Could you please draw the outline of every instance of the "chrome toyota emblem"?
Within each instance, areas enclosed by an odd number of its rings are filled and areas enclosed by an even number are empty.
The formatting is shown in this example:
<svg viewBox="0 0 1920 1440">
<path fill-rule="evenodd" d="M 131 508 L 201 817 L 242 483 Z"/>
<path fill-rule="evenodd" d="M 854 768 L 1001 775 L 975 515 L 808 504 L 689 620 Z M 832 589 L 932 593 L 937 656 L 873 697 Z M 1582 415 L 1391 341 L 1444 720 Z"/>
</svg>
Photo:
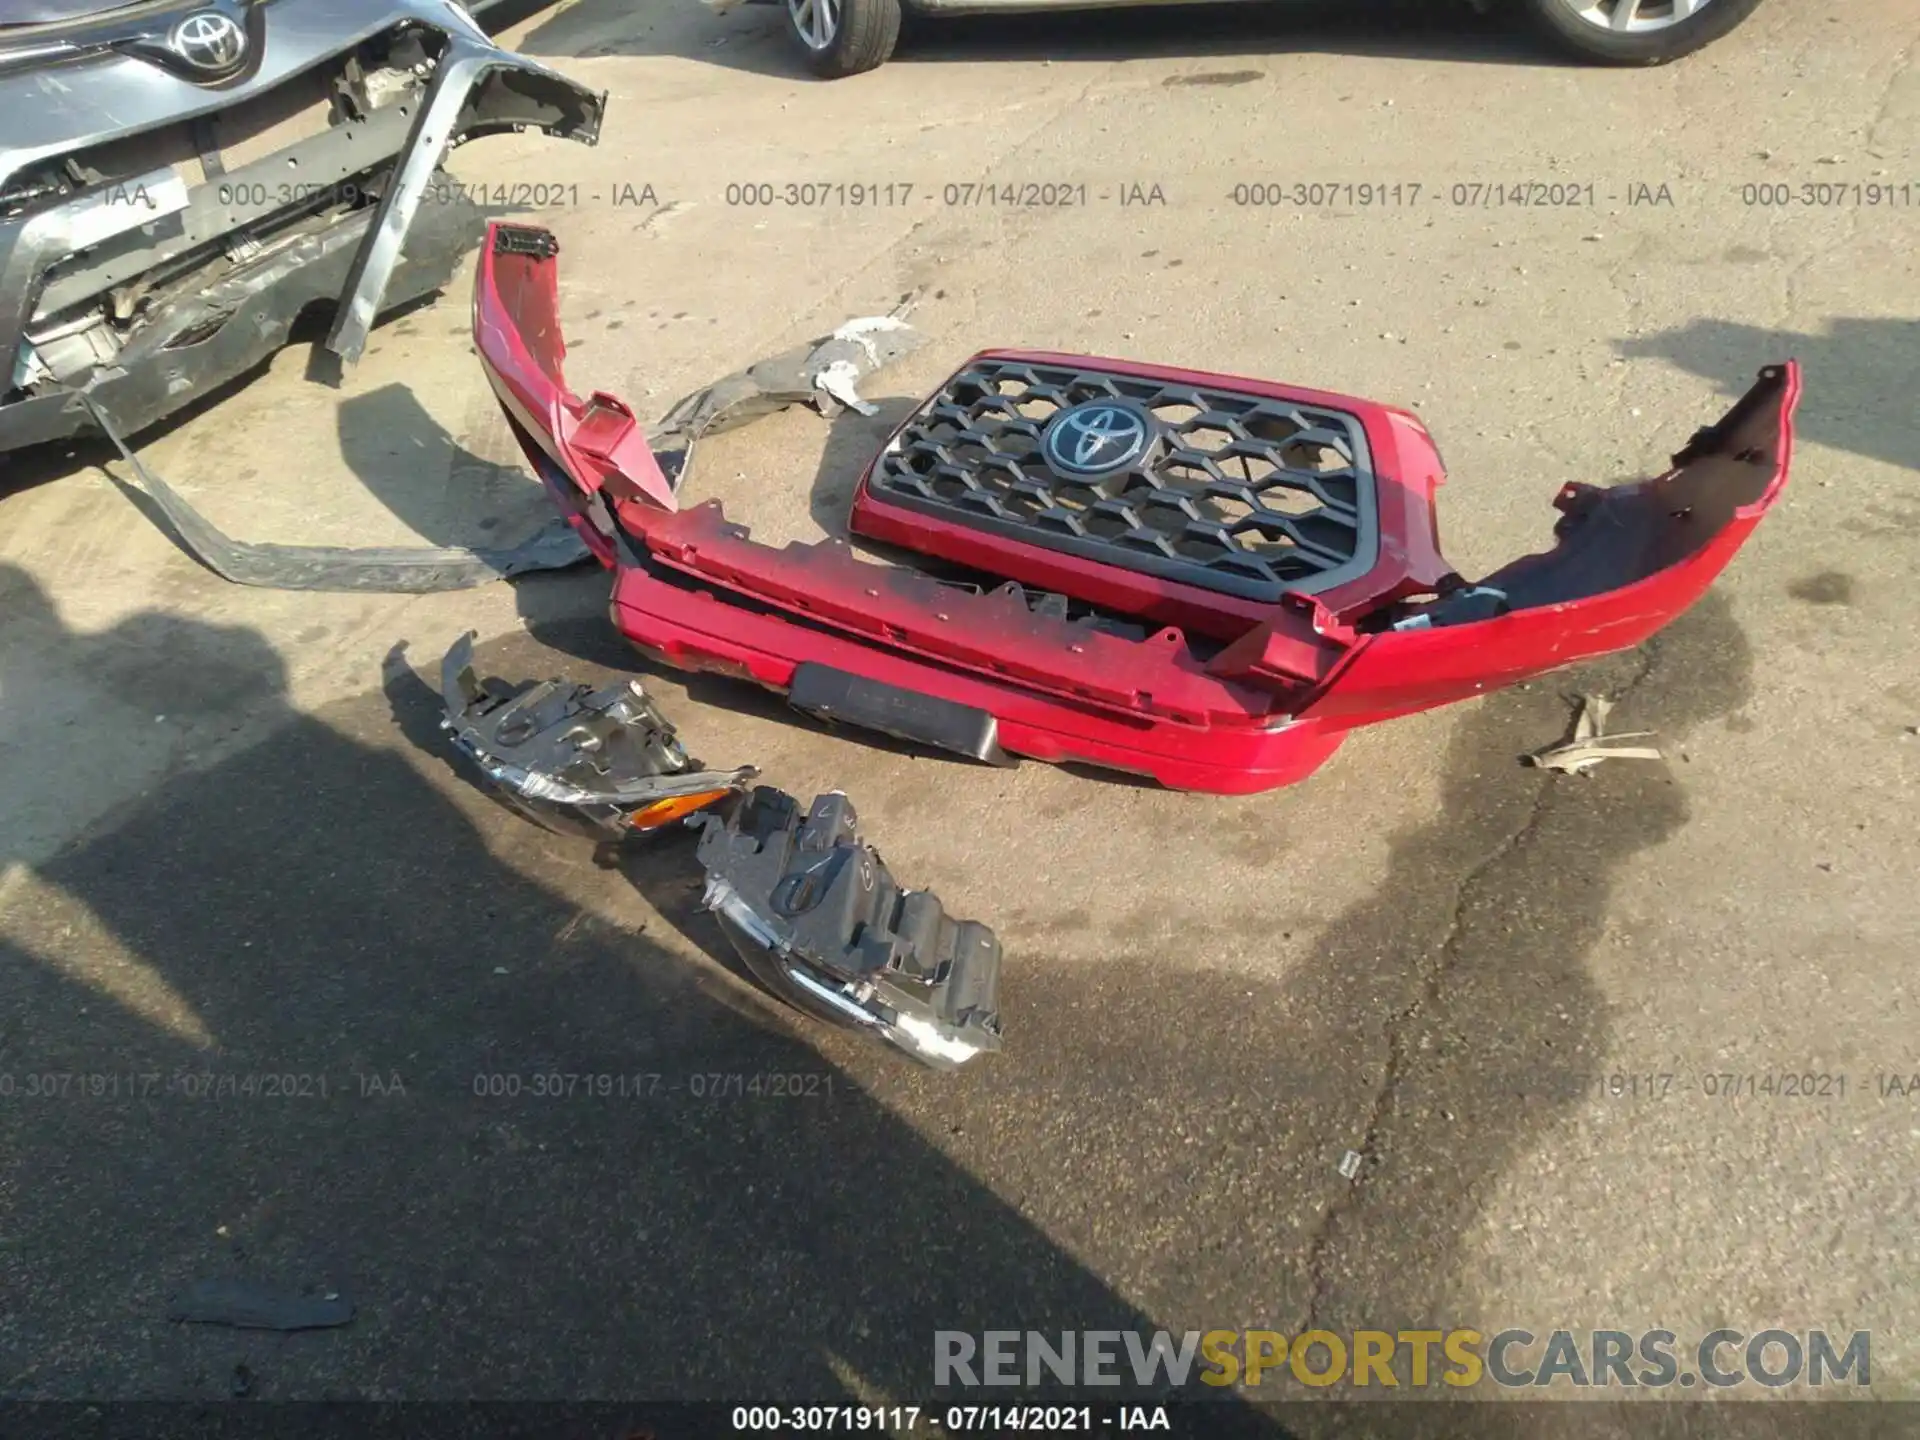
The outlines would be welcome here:
<svg viewBox="0 0 1920 1440">
<path fill-rule="evenodd" d="M 185 16 L 175 24 L 168 36 L 168 48 L 185 66 L 200 74 L 215 75 L 235 69 L 245 57 L 248 39 L 244 26 L 228 15 L 216 10 L 199 10 Z"/>
<path fill-rule="evenodd" d="M 1047 430 L 1042 445 L 1043 457 L 1052 468 L 1066 475 L 1095 475 L 1114 471 L 1137 462 L 1147 450 L 1152 434 L 1150 417 L 1140 408 L 1121 401 L 1097 400 L 1073 407 L 1058 415 Z"/>
</svg>

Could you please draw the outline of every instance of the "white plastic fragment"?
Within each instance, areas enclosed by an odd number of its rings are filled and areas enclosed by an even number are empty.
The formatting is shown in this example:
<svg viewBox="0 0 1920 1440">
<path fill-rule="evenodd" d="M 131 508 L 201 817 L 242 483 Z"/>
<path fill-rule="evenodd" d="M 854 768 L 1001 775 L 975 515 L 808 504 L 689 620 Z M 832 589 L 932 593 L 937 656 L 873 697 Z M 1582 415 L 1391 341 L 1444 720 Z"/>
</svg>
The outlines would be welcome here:
<svg viewBox="0 0 1920 1440">
<path fill-rule="evenodd" d="M 875 365 L 881 363 L 879 351 L 871 338 L 875 333 L 893 331 L 908 331 L 913 328 L 897 315 L 858 317 L 845 323 L 833 332 L 832 338 L 858 344 Z"/>
<path fill-rule="evenodd" d="M 814 385 L 842 405 L 864 416 L 871 416 L 878 413 L 878 407 L 860 397 L 856 390 L 861 371 L 852 361 L 837 360 L 821 369 L 814 378 Z"/>
<path fill-rule="evenodd" d="M 1613 702 L 1600 695 L 1580 695 L 1579 712 L 1571 738 L 1523 757 L 1529 765 L 1584 776 L 1602 761 L 1616 759 L 1660 760 L 1664 757 L 1656 747 L 1627 745 L 1618 742 L 1652 738 L 1652 732 L 1608 733 L 1604 727 Z"/>
</svg>

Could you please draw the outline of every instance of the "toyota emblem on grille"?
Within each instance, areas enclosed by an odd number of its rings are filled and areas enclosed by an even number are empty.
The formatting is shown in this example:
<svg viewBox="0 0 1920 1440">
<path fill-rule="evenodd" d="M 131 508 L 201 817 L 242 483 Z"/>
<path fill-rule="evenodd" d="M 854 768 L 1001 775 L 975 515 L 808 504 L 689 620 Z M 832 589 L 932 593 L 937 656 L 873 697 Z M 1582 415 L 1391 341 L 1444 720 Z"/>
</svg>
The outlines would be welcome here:
<svg viewBox="0 0 1920 1440">
<path fill-rule="evenodd" d="M 235 69 L 245 56 L 249 39 L 243 26 L 227 14 L 216 10 L 197 10 L 183 17 L 171 30 L 167 43 L 170 50 L 185 66 L 200 74 L 216 75 Z"/>
<path fill-rule="evenodd" d="M 1050 425 L 1043 442 L 1043 457 L 1053 469 L 1069 475 L 1096 475 L 1114 471 L 1137 462 L 1149 447 L 1152 431 L 1149 416 L 1137 406 L 1113 400 L 1099 400 L 1081 404 L 1061 413 Z"/>
</svg>

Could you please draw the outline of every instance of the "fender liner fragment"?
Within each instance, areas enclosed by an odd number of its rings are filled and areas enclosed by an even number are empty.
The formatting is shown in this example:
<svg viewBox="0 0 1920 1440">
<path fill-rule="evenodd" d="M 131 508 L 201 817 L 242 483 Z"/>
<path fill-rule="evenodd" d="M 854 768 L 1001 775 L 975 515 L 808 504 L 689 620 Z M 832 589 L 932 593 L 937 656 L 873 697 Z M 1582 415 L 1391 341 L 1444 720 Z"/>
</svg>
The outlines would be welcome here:
<svg viewBox="0 0 1920 1440">
<path fill-rule="evenodd" d="M 704 829 L 697 856 L 708 873 L 705 901 L 747 967 L 770 991 L 806 1013 L 875 1035 L 935 1069 L 951 1069 L 1001 1045 L 1001 1021 L 996 1007 L 1001 950 L 993 931 L 978 922 L 953 919 L 932 892 L 902 890 L 873 848 L 862 840 L 854 807 L 842 792 L 822 794 L 803 812 L 793 796 L 762 785 L 725 819 L 713 811 L 696 820 Z"/>
<path fill-rule="evenodd" d="M 604 564 L 614 564 L 609 520 L 587 516 L 581 490 L 613 485 L 614 497 L 633 495 L 669 511 L 690 471 L 696 442 L 795 405 L 807 405 L 830 419 L 846 408 L 869 414 L 874 408 L 857 394 L 859 381 L 919 349 L 925 337 L 904 319 L 918 302 L 914 293 L 905 294 L 888 314 L 851 318 L 833 332 L 727 374 L 682 397 L 652 427 L 644 427 L 627 404 L 601 391 L 582 400 L 566 389 L 562 369 L 566 348 L 559 324 L 554 277 L 560 242 L 544 227 L 495 221 L 480 252 L 474 325 L 486 375 L 529 457 L 564 513 L 570 514 Z M 560 467 L 557 476 L 534 452 Z M 482 306 L 487 297 L 497 297 L 498 306 Z"/>
<path fill-rule="evenodd" d="M 870 416 L 878 412 L 855 388 L 861 379 L 915 352 L 925 340 L 904 318 L 915 303 L 910 293 L 888 314 L 851 319 L 829 334 L 749 365 L 687 395 L 668 412 L 651 432 L 655 441 L 678 438 L 688 442 L 703 436 L 719 434 L 791 406 L 807 403 L 830 417 L 843 407 Z M 500 226 L 495 233 L 504 239 L 508 227 Z M 551 259 L 557 246 L 538 258 Z"/>
<path fill-rule="evenodd" d="M 141 490 L 161 512 L 181 546 L 212 571 L 232 583 L 280 590 L 322 592 L 430 593 L 470 588 L 524 573 L 569 568 L 593 558 L 587 546 L 565 519 L 555 519 L 517 546 L 503 548 L 294 546 L 236 541 L 213 526 L 194 507 L 142 463 L 90 392 L 75 392 L 96 423 L 131 468 Z"/>
</svg>

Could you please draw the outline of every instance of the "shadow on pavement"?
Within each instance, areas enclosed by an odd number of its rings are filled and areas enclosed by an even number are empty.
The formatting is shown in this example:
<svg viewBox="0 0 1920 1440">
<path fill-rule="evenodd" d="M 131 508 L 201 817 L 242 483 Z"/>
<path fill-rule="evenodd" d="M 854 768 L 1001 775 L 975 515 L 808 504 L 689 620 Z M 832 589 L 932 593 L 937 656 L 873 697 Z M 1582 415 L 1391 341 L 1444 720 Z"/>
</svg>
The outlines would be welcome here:
<svg viewBox="0 0 1920 1440">
<path fill-rule="evenodd" d="M 1617 353 L 1628 359 L 1663 359 L 1688 372 L 1715 380 L 1730 397 L 1744 392 L 1760 367 L 1792 355 L 1805 370 L 1805 395 L 1796 418 L 1796 433 L 1807 441 L 1909 469 L 1920 470 L 1920 431 L 1914 424 L 1914 396 L 1920 393 L 1920 319 L 1833 317 L 1820 332 L 1787 331 L 1720 320 L 1698 320 L 1665 332 L 1617 342 Z M 1909 518 L 1909 526 L 1920 524 L 1920 512 Z"/>
<path fill-rule="evenodd" d="M 336 430 L 342 459 L 373 496 L 427 544 L 446 546 L 512 544 L 548 524 L 553 517 L 552 502 L 516 452 L 507 464 L 479 456 L 430 414 L 407 385 L 392 384 L 342 400 L 337 408 Z M 489 398 L 486 416 L 494 420 L 496 409 Z"/>
<path fill-rule="evenodd" d="M 9 879 L 0 963 L 0 1066 L 14 1098 L 0 1110 L 1 1395 L 10 1398 L 224 1398 L 243 1365 L 259 1398 L 876 1398 L 927 1404 L 935 1329 L 1151 1327 L 1152 1321 L 954 1158 L 874 1092 L 933 1083 L 877 1055 L 856 1075 L 673 942 L 629 895 L 622 903 L 580 845 L 540 833 L 470 790 L 441 753 L 422 754 L 439 702 L 408 674 L 317 719 L 287 709 L 279 666 L 223 631 L 215 648 L 172 633 L 162 655 L 182 705 L 218 705 L 241 655 L 282 722 L 253 749 L 159 787 L 114 828 Z M 346 1328 L 282 1335 L 166 1323 L 167 1297 L 203 1277 L 261 1278 L 349 1296 L 359 1313 Z M 74 665 L 106 664 L 124 647 L 115 635 L 71 638 Z M 115 725 L 96 719 L 78 731 L 87 745 L 112 746 Z M 17 1084 L 27 1075 L 70 1077 L 29 1099 Z M 775 1099 L 743 1084 L 776 1075 L 793 1093 Z M 1227 1403 L 1252 1434 L 1278 1431 Z M 33 598 L 13 586 L 12 624 Z"/>
<path fill-rule="evenodd" d="M 1680 833 L 1690 817 L 1686 781 L 1688 739 L 1746 704 L 1753 687 L 1754 656 L 1721 591 L 1714 590 L 1642 648 L 1497 694 L 1468 709 L 1450 740 L 1437 819 L 1389 839 L 1390 863 L 1378 895 L 1335 921 L 1322 951 L 1295 987 L 1300 1007 L 1324 1031 L 1348 1031 L 1366 1056 L 1371 1107 L 1354 1143 L 1365 1163 L 1351 1190 L 1331 1203 L 1312 1252 L 1313 1322 L 1335 1328 L 1484 1322 L 1502 1298 L 1487 1288 L 1489 1264 L 1457 1270 L 1455 1264 L 1493 1195 L 1540 1145 L 1540 1136 L 1601 1099 L 1591 1082 L 1608 1061 L 1606 1001 L 1589 974 L 1588 953 L 1606 936 L 1615 886 L 1628 865 L 1658 866 L 1649 856 Z M 1517 758 L 1569 723 L 1572 695 L 1584 691 L 1615 696 L 1614 729 L 1654 731 L 1665 760 L 1604 764 L 1587 777 L 1523 769 Z M 1662 969 L 1678 958 L 1644 951 L 1608 961 Z M 1552 1236 L 1532 1236 L 1538 1254 L 1552 1254 Z"/>
<path fill-rule="evenodd" d="M 40 645 L 195 716 L 239 707 L 278 716 L 262 743 L 140 799 L 118 824 L 5 881 L 0 979 L 0 1068 L 18 1097 L 0 1109 L 0 1397 L 214 1398 L 244 1365 L 260 1398 L 820 1398 L 929 1404 L 934 1331 L 1474 1325 L 1493 1303 L 1472 1235 L 1494 1194 L 1580 1103 L 1563 1085 L 1605 1054 L 1605 1003 L 1586 970 L 1619 874 L 1686 824 L 1685 737 L 1746 697 L 1753 659 L 1717 592 L 1640 653 L 1462 708 L 1446 743 L 1436 815 L 1393 837 L 1374 892 L 1300 937 L 1256 888 L 1212 886 L 1215 862 L 1325 863 L 1310 790 L 1232 800 L 1104 787 L 1034 766 L 1010 778 L 1009 833 L 1054 836 L 1035 862 L 1064 869 L 1076 843 L 1117 826 L 1166 851 L 1166 881 L 1141 894 L 1037 884 L 978 907 L 1007 941 L 1008 1051 L 956 1077 L 925 1074 L 860 1040 L 788 1020 L 701 955 L 723 944 L 692 901 L 698 875 L 684 843 L 640 853 L 619 875 L 596 867 L 586 844 L 541 833 L 480 796 L 437 743 L 438 698 L 400 662 L 378 689 L 306 717 L 289 709 L 279 660 L 252 634 L 142 616 L 102 636 L 69 636 L 17 575 L 6 613 Z M 167 1324 L 167 1297 L 205 1277 L 263 1278 L 347 1294 L 360 1308 L 350 1327 L 284 1336 Z M 1560 732 L 1576 688 L 1624 690 L 1619 723 L 1661 732 L 1667 765 L 1620 764 L 1582 781 L 1521 770 L 1515 757 Z M 545 629 L 604 659 L 578 671 L 523 634 L 482 647 L 482 666 L 510 678 L 622 668 L 626 653 L 594 606 L 592 575 L 540 585 Z M 856 803 L 927 822 L 969 774 L 848 748 Z M 144 721 L 77 713 L 69 748 L 35 747 L 34 764 L 80 768 Z M 899 828 L 904 873 L 979 842 L 925 822 Z M 1274 973 L 1211 969 L 1250 937 L 1272 937 Z M 1281 1422 L 1225 1401 L 1213 1433 L 1278 1433 Z M 49 1096 L 18 1089 L 33 1075 L 70 1078 Z M 1337 1173 L 1347 1148 L 1366 1157 L 1356 1182 Z M 411 657 L 431 676 L 442 636 Z M 1513 1413 L 1514 1435 L 1536 1433 L 1539 1413 Z M 745 1086 L 786 1076 L 780 1097 Z"/>
<path fill-rule="evenodd" d="M 1022 824 L 1054 838 L 1036 863 L 1055 875 L 1046 886 L 1007 895 L 992 919 L 1008 944 L 1009 1049 L 989 1066 L 916 1091 L 903 1107 L 962 1134 L 998 1193 L 1026 1198 L 1079 1253 L 1111 1254 L 1158 1324 L 1176 1331 L 1255 1323 L 1285 1332 L 1488 1325 L 1501 1303 L 1474 1237 L 1487 1208 L 1560 1127 L 1577 1121 L 1609 1056 L 1606 999 L 1589 974 L 1589 953 L 1606 938 L 1616 884 L 1688 824 L 1687 747 L 1750 698 L 1755 660 L 1722 592 L 1713 591 L 1646 647 L 1463 707 L 1435 764 L 1442 782 L 1434 816 L 1386 839 L 1387 865 L 1369 896 L 1328 920 L 1296 922 L 1252 891 L 1207 883 L 1218 857 L 1256 855 L 1275 868 L 1337 861 L 1288 833 L 1308 790 L 1236 800 L 1139 792 L 1104 783 L 1036 784 L 1017 805 Z M 1392 1434 L 1634 1436 L 1687 1432 L 1694 1419 L 1604 1407 L 1473 1406 L 1470 1425 L 1431 1411 L 1432 1429 L 1392 1411 Z M 1579 690 L 1616 695 L 1619 727 L 1657 731 L 1667 761 L 1605 765 L 1591 777 L 1558 777 L 1522 767 L 1518 757 L 1563 733 Z M 1118 824 L 1165 853 L 1165 881 L 1148 893 L 1063 889 L 1058 873 L 1078 834 Z M 1268 936 L 1277 954 L 1300 955 L 1294 923 L 1315 937 L 1277 983 L 1210 966 L 1251 937 Z M 694 875 L 651 868 L 637 881 L 661 916 L 693 934 Z M 1366 1406 L 1350 1414 L 1283 1418 L 1300 1433 L 1369 1434 Z M 855 794 L 890 796 L 897 772 L 875 760 L 848 777 Z M 770 704 L 743 684 L 709 697 L 716 705 Z M 1338 1173 L 1345 1149 L 1364 1157 L 1354 1181 Z M 1648 951 L 1624 962 L 1664 968 L 1676 957 Z M 1182 834 L 1179 816 L 1204 808 L 1199 829 Z M 1283 1379 L 1274 1399 L 1303 1393 Z"/>
<path fill-rule="evenodd" d="M 923 402 L 923 397 L 901 396 L 867 397 L 878 413 L 866 417 L 848 409 L 835 416 L 828 426 L 809 499 L 809 514 L 823 535 L 852 542 L 855 548 L 871 555 L 885 552 L 851 535 L 848 526 L 849 511 L 858 479 L 896 428 Z"/>
</svg>

